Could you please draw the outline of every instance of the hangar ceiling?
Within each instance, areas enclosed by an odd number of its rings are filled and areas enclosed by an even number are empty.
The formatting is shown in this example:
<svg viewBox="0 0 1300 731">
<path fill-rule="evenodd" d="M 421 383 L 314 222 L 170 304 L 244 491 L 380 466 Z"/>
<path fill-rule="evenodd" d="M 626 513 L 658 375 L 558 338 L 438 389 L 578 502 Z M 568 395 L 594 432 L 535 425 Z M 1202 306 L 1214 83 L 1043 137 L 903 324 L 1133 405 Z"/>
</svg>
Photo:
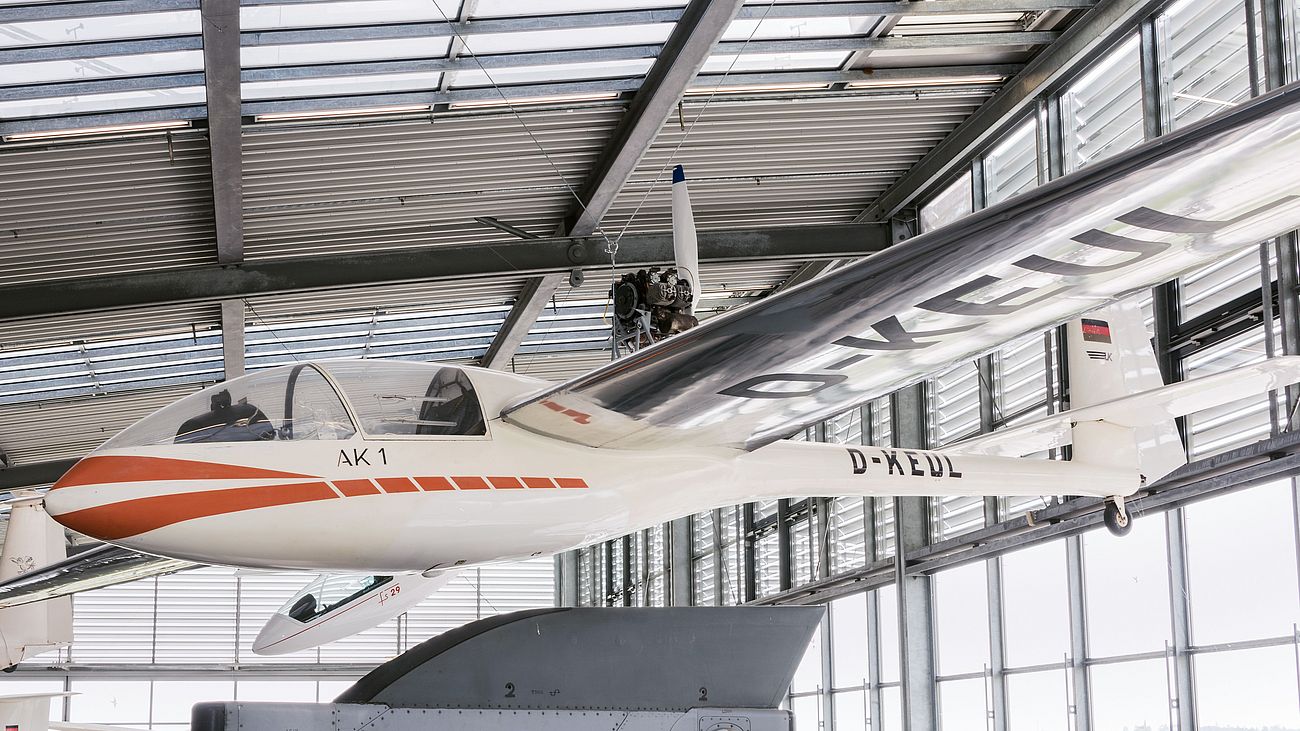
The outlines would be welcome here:
<svg viewBox="0 0 1300 731">
<path fill-rule="evenodd" d="M 673 163 L 686 164 L 701 238 L 705 314 L 723 312 L 891 242 L 888 218 L 968 162 L 973 149 L 1033 113 L 1034 100 L 1066 71 L 1126 28 L 1152 3 L 1130 0 L 946 0 L 919 2 L 769 2 L 421 0 L 153 0 L 0 2 L 0 444 L 12 467 L 0 472 L 0 488 L 38 483 L 139 415 L 237 370 L 317 357 L 403 357 L 475 363 L 494 347 L 494 365 L 546 378 L 568 378 L 608 358 L 603 310 L 612 268 L 605 241 L 619 239 L 618 265 L 663 262 L 670 251 L 667 173 Z M 576 265 L 588 276 L 577 289 L 557 275 Z"/>
</svg>

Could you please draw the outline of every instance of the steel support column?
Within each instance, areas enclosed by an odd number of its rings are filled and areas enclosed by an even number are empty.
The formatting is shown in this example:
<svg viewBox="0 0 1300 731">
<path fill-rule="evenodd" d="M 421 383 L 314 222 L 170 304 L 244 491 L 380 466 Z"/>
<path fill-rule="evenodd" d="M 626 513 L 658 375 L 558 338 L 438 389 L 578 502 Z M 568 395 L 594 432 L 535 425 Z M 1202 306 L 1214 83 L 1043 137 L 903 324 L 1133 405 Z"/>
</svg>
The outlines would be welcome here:
<svg viewBox="0 0 1300 731">
<path fill-rule="evenodd" d="M 205 87 L 218 264 L 240 262 L 243 258 L 241 110 L 240 66 L 239 0 L 201 0 L 201 8 Z"/>
<path fill-rule="evenodd" d="M 1075 720 L 1074 728 L 1080 731 L 1086 731 L 1092 728 L 1091 716 L 1090 683 L 1086 664 L 1087 650 L 1087 627 L 1085 611 L 1082 545 L 1082 537 L 1077 535 L 1065 539 L 1070 632 L 1070 663 L 1068 669 L 1072 688 L 1071 709 Z"/>
<path fill-rule="evenodd" d="M 579 605 L 580 588 L 579 583 L 579 554 L 577 550 L 572 550 L 556 555 L 556 562 L 558 586 L 557 606 L 575 607 Z"/>
<path fill-rule="evenodd" d="M 692 542 L 689 516 L 673 520 L 670 525 L 670 594 L 667 603 L 673 606 L 688 606 L 694 604 L 692 593 L 692 578 L 693 574 L 692 555 Z"/>
<path fill-rule="evenodd" d="M 898 593 L 900 666 L 904 731 L 928 731 L 937 727 L 932 590 L 930 576 L 908 572 L 908 553 L 928 546 L 930 542 L 929 498 L 920 497 L 894 497 L 895 543 L 894 578 Z M 926 443 L 924 386 L 919 384 L 892 394 L 895 446 L 924 448 Z"/>
<path fill-rule="evenodd" d="M 715 48 L 745 0 L 691 0 L 676 23 L 671 34 L 661 49 L 604 152 L 593 168 L 579 196 L 580 203 L 570 214 L 569 235 L 588 235 L 598 230 L 602 219 L 650 146 L 684 92 Z"/>
<path fill-rule="evenodd" d="M 1001 557 L 993 557 L 986 562 L 986 573 L 989 623 L 990 659 L 989 667 L 990 677 L 992 722 L 989 727 L 993 731 L 1006 731 L 1008 727 L 1007 716 L 1005 624 L 1003 605 L 1002 574 Z M 985 526 L 995 526 L 998 522 L 998 497 L 985 497 L 984 504 Z"/>
<path fill-rule="evenodd" d="M 1172 634 L 1173 692 L 1174 714 L 1178 724 L 1177 731 L 1192 731 L 1197 728 L 1196 719 L 1195 693 L 1192 674 L 1189 587 L 1186 557 L 1186 545 L 1183 508 L 1179 507 L 1165 513 L 1169 567 Z"/>
<path fill-rule="evenodd" d="M 549 274 L 527 280 L 512 309 L 481 359 L 480 366 L 500 370 L 508 366 L 525 338 L 546 306 L 565 280 L 565 274 Z"/>
<path fill-rule="evenodd" d="M 223 357 L 225 380 L 244 375 L 245 370 L 245 306 L 243 300 L 226 300 L 221 302 L 221 322 Z"/>
</svg>

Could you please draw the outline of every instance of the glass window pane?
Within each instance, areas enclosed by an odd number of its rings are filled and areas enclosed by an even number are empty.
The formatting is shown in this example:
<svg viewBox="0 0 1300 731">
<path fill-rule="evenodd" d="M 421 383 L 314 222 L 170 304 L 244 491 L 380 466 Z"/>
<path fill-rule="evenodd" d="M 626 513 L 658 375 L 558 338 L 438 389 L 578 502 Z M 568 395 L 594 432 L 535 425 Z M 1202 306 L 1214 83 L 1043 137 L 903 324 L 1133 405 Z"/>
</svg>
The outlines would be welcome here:
<svg viewBox="0 0 1300 731">
<path fill-rule="evenodd" d="M 1129 536 L 1117 537 L 1104 530 L 1094 530 L 1083 536 L 1087 625 L 1093 630 L 1088 633 L 1089 657 L 1100 657 L 1163 650 L 1170 633 L 1169 572 L 1163 514 L 1154 514 L 1136 518 Z"/>
<path fill-rule="evenodd" d="M 1291 635 L 1299 614 L 1291 482 L 1283 480 L 1194 504 L 1185 508 L 1188 571 L 1193 643 L 1202 645 Z M 1267 562 L 1266 572 L 1245 570 L 1252 565 L 1260 566 L 1261 557 L 1280 557 Z"/>
<path fill-rule="evenodd" d="M 193 705 L 201 702 L 234 700 L 235 692 L 234 681 L 196 680 L 177 680 L 173 681 L 155 681 L 153 692 L 152 723 L 189 723 Z"/>
<path fill-rule="evenodd" d="M 571 13 L 666 7 L 684 7 L 684 0 L 528 0 L 524 2 L 517 0 L 480 0 L 474 7 L 472 18 L 548 15 Z"/>
<path fill-rule="evenodd" d="M 943 731 L 988 731 L 988 718 L 985 680 L 980 678 L 954 681 L 938 682 L 939 718 Z"/>
<path fill-rule="evenodd" d="M 1067 172 L 1075 171 L 1091 163 L 1131 148 L 1142 142 L 1144 138 L 1138 37 L 1134 36 L 1094 64 L 1091 69 L 1072 84 L 1060 97 L 1062 123 L 1065 140 L 1065 166 Z"/>
<path fill-rule="evenodd" d="M 971 178 L 969 171 L 920 209 L 920 229 L 922 233 L 937 229 L 970 213 L 972 208 Z"/>
<path fill-rule="evenodd" d="M 1178 291 L 1181 303 L 1180 316 L 1184 322 L 1206 313 L 1218 306 L 1250 292 L 1259 301 L 1261 289 L 1260 254 L 1258 246 L 1252 246 L 1208 266 L 1180 277 Z"/>
<path fill-rule="evenodd" d="M 70 721 L 74 723 L 143 725 L 149 723 L 150 699 L 150 681 L 118 681 L 74 680 L 70 689 L 77 694 L 70 697 Z"/>
<path fill-rule="evenodd" d="M 936 573 L 933 578 L 938 669 L 940 676 L 983 671 L 989 661 L 989 626 L 986 563 L 983 561 Z"/>
<path fill-rule="evenodd" d="M 902 713 L 901 688 L 896 686 L 882 688 L 881 695 L 881 714 L 883 718 L 877 723 L 873 723 L 873 731 L 903 731 Z"/>
<path fill-rule="evenodd" d="M 1170 706 L 1166 664 L 1164 660 L 1144 660 L 1144 661 L 1097 665 L 1089 668 L 1092 726 L 1095 731 L 1128 731 L 1132 729 L 1155 729 L 1170 726 Z M 1113 624 L 1093 625 L 1111 632 Z"/>
<path fill-rule="evenodd" d="M 871 731 L 867 726 L 867 721 L 870 714 L 866 691 L 849 691 L 834 694 L 832 699 L 834 717 L 833 722 L 835 731 Z"/>
<path fill-rule="evenodd" d="M 820 37 L 844 37 L 867 34 L 879 20 L 878 16 L 842 16 L 836 17 L 776 18 L 758 19 L 734 19 L 724 33 L 722 41 L 743 41 L 750 38 L 757 40 L 786 39 Z"/>
<path fill-rule="evenodd" d="M 1269 436 L 1271 431 L 1268 394 L 1258 394 L 1227 404 L 1196 412 L 1187 417 L 1189 450 L 1193 458 L 1206 456 L 1252 443 Z M 1262 326 L 1245 332 L 1186 357 L 1183 363 L 1185 377 L 1189 379 L 1263 361 L 1266 357 L 1265 331 Z"/>
<path fill-rule="evenodd" d="M 594 28 L 555 28 L 543 30 L 501 33 L 483 33 L 470 35 L 465 39 L 468 52 L 482 56 L 496 54 L 530 52 L 597 47 L 650 45 L 664 43 L 675 25 L 671 23 L 658 23 L 626 26 L 609 26 Z"/>
<path fill-rule="evenodd" d="M 1245 7 L 1239 0 L 1178 0 L 1157 18 L 1157 26 L 1160 37 L 1162 84 L 1166 94 L 1166 110 L 1171 128 L 1178 128 L 1230 108 L 1250 95 Z"/>
<path fill-rule="evenodd" d="M 865 686 L 868 679 L 866 593 L 860 593 L 832 601 L 830 605 L 832 667 L 833 687 Z"/>
<path fill-rule="evenodd" d="M 1287 645 L 1249 650 L 1201 654 L 1193 657 L 1198 722 L 1201 728 L 1290 729 L 1300 727 L 1300 712 L 1297 705 L 1297 686 L 1295 648 Z"/>
<path fill-rule="evenodd" d="M 819 695 L 797 697 L 790 700 L 791 710 L 793 714 L 793 725 L 794 731 L 818 731 L 821 727 L 821 700 Z"/>
<path fill-rule="evenodd" d="M 439 72 L 418 72 L 402 74 L 381 74 L 253 82 L 241 83 L 241 95 L 244 100 L 259 100 L 372 93 L 392 93 L 404 91 L 438 89 L 442 76 Z"/>
<path fill-rule="evenodd" d="M 1008 665 L 1015 667 L 1063 662 L 1069 647 L 1069 613 L 1064 542 L 1056 541 L 1007 554 L 1002 558 L 1005 628 Z"/>
<path fill-rule="evenodd" d="M 876 590 L 878 605 L 878 618 L 879 624 L 881 676 L 877 682 L 897 682 L 899 678 L 899 619 L 896 587 L 890 586 Z"/>
<path fill-rule="evenodd" d="M 1018 126 L 983 156 L 983 169 L 986 205 L 991 206 L 1017 194 L 1033 189 L 1038 183 L 1036 123 L 1031 119 Z"/>
<path fill-rule="evenodd" d="M 1008 728 L 1012 731 L 1066 731 L 1070 726 L 1068 709 L 1070 701 L 1067 689 L 1067 676 L 1063 670 L 1007 675 L 1008 713 Z"/>
<path fill-rule="evenodd" d="M 237 682 L 235 691 L 237 700 L 244 701 L 291 702 L 317 702 L 317 682 L 310 680 L 300 681 L 288 680 L 248 681 L 242 680 Z"/>
</svg>

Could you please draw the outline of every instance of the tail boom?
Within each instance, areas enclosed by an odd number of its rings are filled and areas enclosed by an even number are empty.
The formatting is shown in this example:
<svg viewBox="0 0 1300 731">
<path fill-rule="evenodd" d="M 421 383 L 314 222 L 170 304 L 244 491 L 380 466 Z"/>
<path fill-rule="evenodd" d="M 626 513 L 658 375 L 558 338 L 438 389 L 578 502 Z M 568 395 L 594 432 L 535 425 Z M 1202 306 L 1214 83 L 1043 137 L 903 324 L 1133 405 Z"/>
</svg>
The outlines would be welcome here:
<svg viewBox="0 0 1300 731">
<path fill-rule="evenodd" d="M 741 457 L 738 490 L 744 493 L 740 500 L 768 499 L 786 497 L 899 496 L 946 496 L 950 495 L 995 496 L 1083 495 L 1102 497 L 1133 494 L 1143 485 L 1139 471 L 1089 463 L 965 454 L 945 451 L 790 442 L 778 442 Z"/>
</svg>

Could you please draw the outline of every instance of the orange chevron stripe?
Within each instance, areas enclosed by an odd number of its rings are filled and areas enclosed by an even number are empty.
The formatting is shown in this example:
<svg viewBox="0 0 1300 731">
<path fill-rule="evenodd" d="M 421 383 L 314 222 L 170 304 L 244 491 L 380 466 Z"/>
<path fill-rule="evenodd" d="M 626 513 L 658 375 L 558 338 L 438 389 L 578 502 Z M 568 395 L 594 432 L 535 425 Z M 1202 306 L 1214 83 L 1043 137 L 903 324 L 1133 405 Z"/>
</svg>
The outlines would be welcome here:
<svg viewBox="0 0 1300 731">
<path fill-rule="evenodd" d="M 60 523 L 82 533 L 106 540 L 121 539 L 188 520 L 249 510 L 337 498 L 335 493 L 323 482 L 237 488 L 173 494 L 128 500 L 62 514 L 56 517 Z"/>
<path fill-rule="evenodd" d="M 217 479 L 279 479 L 292 478 L 315 479 L 315 476 L 257 468 L 199 461 L 153 457 L 105 455 L 85 457 L 75 465 L 56 482 L 52 489 L 85 485 L 98 485 L 127 482 L 142 482 Z"/>
</svg>

